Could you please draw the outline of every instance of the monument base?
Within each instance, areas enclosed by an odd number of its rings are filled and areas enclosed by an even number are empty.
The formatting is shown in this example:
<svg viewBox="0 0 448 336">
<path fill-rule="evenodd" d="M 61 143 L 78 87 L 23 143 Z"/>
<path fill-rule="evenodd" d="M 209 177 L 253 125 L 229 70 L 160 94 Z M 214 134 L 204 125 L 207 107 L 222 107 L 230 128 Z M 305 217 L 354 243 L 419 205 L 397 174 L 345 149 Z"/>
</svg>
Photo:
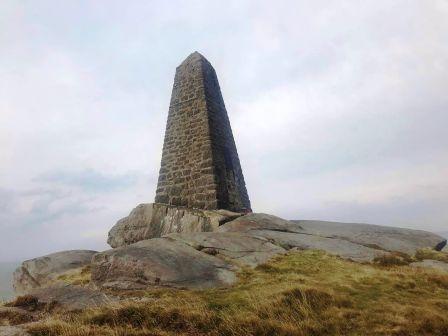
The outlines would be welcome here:
<svg viewBox="0 0 448 336">
<path fill-rule="evenodd" d="M 142 240 L 160 237 L 169 233 L 180 232 L 190 233 L 195 232 L 211 232 L 216 230 L 220 225 L 244 215 L 243 213 L 238 213 L 225 210 L 210 210 L 194 209 L 169 205 L 160 203 L 150 203 L 148 204 L 141 204 L 134 208 L 128 216 L 118 221 L 109 232 L 108 237 L 108 244 L 114 248 L 134 243 Z"/>
</svg>

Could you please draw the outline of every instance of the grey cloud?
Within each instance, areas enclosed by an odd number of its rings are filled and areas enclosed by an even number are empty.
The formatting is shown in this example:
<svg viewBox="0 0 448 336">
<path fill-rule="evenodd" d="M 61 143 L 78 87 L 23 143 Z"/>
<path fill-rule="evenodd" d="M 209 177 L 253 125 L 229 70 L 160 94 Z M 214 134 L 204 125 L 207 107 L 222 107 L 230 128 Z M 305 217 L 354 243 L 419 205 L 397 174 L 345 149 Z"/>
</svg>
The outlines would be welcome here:
<svg viewBox="0 0 448 336">
<path fill-rule="evenodd" d="M 0 226 L 29 226 L 56 221 L 66 216 L 76 216 L 87 213 L 94 213 L 103 209 L 95 205 L 95 195 L 114 192 L 123 192 L 136 183 L 138 176 L 134 174 L 112 175 L 91 170 L 82 171 L 60 171 L 44 173 L 32 179 L 35 186 L 29 189 L 0 189 L 0 217 L 1 221 Z"/>
<path fill-rule="evenodd" d="M 34 201 L 31 208 L 24 219 L 24 225 L 35 225 L 37 226 L 43 223 L 47 224 L 63 218 L 66 216 L 78 216 L 87 213 L 94 213 L 102 209 L 98 208 L 92 207 L 89 199 L 79 199 L 75 198 L 71 199 L 65 199 L 63 203 L 54 208 L 55 202 L 61 202 L 61 198 L 55 198 L 40 198 Z"/>
<path fill-rule="evenodd" d="M 29 191 L 16 191 L 10 190 L 6 192 L 0 193 L 0 204 L 4 205 L 0 214 L 0 228 L 7 230 L 16 229 L 33 226 L 38 227 L 43 224 L 47 225 L 50 222 L 58 220 L 66 216 L 77 216 L 82 214 L 96 212 L 101 209 L 90 206 L 91 198 L 85 197 L 78 195 L 74 196 L 70 193 L 61 192 L 57 190 L 43 190 L 39 193 L 36 189 Z M 24 202 L 27 206 L 23 206 Z"/>
<path fill-rule="evenodd" d="M 33 179 L 33 181 L 40 183 L 49 183 L 57 185 L 72 187 L 76 187 L 89 192 L 102 193 L 125 189 L 130 187 L 136 183 L 137 177 L 135 174 L 111 175 L 92 170 L 77 171 L 58 171 L 45 173 Z"/>
<path fill-rule="evenodd" d="M 10 209 L 13 203 L 14 192 L 11 191 L 6 189 L 0 188 L 0 213 L 8 211 L 9 207 Z"/>
</svg>

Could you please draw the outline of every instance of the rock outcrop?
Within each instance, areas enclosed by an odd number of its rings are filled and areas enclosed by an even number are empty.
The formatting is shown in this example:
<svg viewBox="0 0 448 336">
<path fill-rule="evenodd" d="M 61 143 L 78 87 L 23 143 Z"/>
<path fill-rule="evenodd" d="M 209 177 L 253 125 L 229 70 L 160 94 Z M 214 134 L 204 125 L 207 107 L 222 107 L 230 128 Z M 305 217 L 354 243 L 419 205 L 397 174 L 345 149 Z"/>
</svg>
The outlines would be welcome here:
<svg viewBox="0 0 448 336">
<path fill-rule="evenodd" d="M 153 285 L 193 288 L 199 289 L 229 285 L 235 282 L 236 278 L 234 272 L 235 268 L 229 263 L 206 253 L 199 251 L 188 245 L 173 239 L 161 238 L 148 239 L 128 246 L 124 246 L 101 253 L 95 255 L 92 261 L 92 280 L 98 287 L 105 288 L 136 289 L 142 289 Z"/>
<path fill-rule="evenodd" d="M 261 213 L 251 213 L 238 218 L 222 225 L 216 231 L 223 232 L 249 232 L 259 230 L 266 230 L 282 232 L 297 233 L 305 233 L 304 229 L 299 225 L 291 221 L 286 220 L 279 217 L 267 214 Z"/>
<path fill-rule="evenodd" d="M 448 273 L 448 263 L 436 260 L 428 260 L 426 259 L 421 261 L 412 263 L 409 265 L 412 267 L 423 268 L 427 268 L 434 269 Z"/>
<path fill-rule="evenodd" d="M 360 262 L 371 262 L 375 258 L 387 254 L 387 252 L 357 244 L 342 239 L 321 237 L 302 233 L 301 234 L 286 232 L 282 232 L 267 230 L 259 230 L 255 231 L 251 231 L 250 234 L 259 237 L 264 237 L 287 249 L 310 250 L 322 250 L 330 254 L 337 255 L 342 258 Z"/>
<path fill-rule="evenodd" d="M 0 326 L 0 336 L 30 336 L 30 334 L 23 329 L 23 328 L 15 326 Z"/>
<path fill-rule="evenodd" d="M 231 262 L 237 265 L 243 265 L 253 267 L 266 262 L 275 255 L 284 253 L 287 251 L 279 246 L 272 243 L 267 239 L 260 237 L 255 237 L 245 234 L 234 232 L 225 232 L 221 233 L 215 232 L 206 233 L 184 234 L 169 234 L 166 238 L 178 241 L 188 245 L 200 251 Z"/>
<path fill-rule="evenodd" d="M 84 267 L 90 265 L 92 256 L 97 253 L 96 251 L 84 250 L 74 250 L 70 251 L 64 251 L 55 253 L 29 260 L 23 262 L 21 266 L 16 269 L 13 276 L 13 287 L 17 293 L 23 293 L 31 291 L 32 289 L 50 286 L 61 281 L 59 280 L 62 276 L 81 272 Z"/>
<path fill-rule="evenodd" d="M 331 254 L 356 261 L 370 261 L 389 252 L 401 252 L 413 255 L 418 249 L 428 247 L 439 249 L 443 247 L 446 241 L 443 237 L 424 231 L 372 225 L 315 221 L 288 221 L 272 215 L 252 213 L 238 218 L 219 227 L 217 231 L 222 232 L 243 232 L 248 235 L 265 238 L 284 248 L 311 249 L 323 250 Z"/>
<path fill-rule="evenodd" d="M 224 223 L 243 215 L 226 210 L 207 210 L 191 209 L 183 207 L 177 207 L 164 204 L 152 203 L 150 204 L 141 204 L 134 208 L 128 216 L 118 221 L 114 227 L 110 230 L 108 238 L 108 244 L 114 248 L 132 244 L 143 240 L 160 237 L 167 234 L 177 232 L 177 233 L 184 232 L 188 233 L 195 232 L 210 232 L 215 230 Z"/>
<path fill-rule="evenodd" d="M 143 204 L 134 209 L 129 216 L 119 221 L 109 234 L 109 244 L 119 247 L 100 253 L 92 251 L 71 251 L 61 252 L 24 262 L 15 273 L 15 291 L 32 293 L 43 302 L 56 301 L 65 310 L 75 309 L 102 304 L 108 300 L 100 291 L 107 288 L 120 289 L 143 289 L 153 286 L 166 286 L 199 289 L 232 285 L 236 280 L 236 272 L 244 267 L 254 267 L 266 262 L 275 255 L 283 254 L 290 250 L 319 250 L 358 262 L 372 262 L 375 258 L 386 256 L 392 252 L 403 252 L 412 256 L 420 248 L 442 249 L 447 242 L 444 238 L 428 232 L 371 225 L 308 221 L 290 221 L 271 215 L 254 213 L 243 215 L 226 211 L 193 210 L 158 204 Z M 74 274 L 89 264 L 91 271 L 91 288 L 61 285 L 61 275 Z M 437 267 L 441 270 L 446 264 L 426 260 L 420 263 L 413 263 L 415 267 Z"/>
<path fill-rule="evenodd" d="M 133 237 L 133 239 L 154 235 L 158 236 L 175 231 L 160 238 L 153 238 L 117 248 L 95 255 L 92 265 L 92 279 L 99 288 L 141 289 L 151 286 L 166 286 L 196 288 L 205 288 L 231 285 L 236 279 L 235 271 L 244 266 L 254 267 L 265 262 L 274 256 L 292 249 L 317 249 L 351 260 L 361 262 L 372 262 L 375 258 L 389 254 L 389 251 L 414 252 L 417 248 L 428 247 L 439 247 L 444 244 L 444 238 L 422 231 L 394 228 L 386 228 L 373 225 L 361 225 L 319 222 L 313 228 L 309 221 L 292 222 L 271 215 L 254 213 L 238 217 L 230 222 L 226 216 L 220 217 L 213 223 L 201 217 L 201 226 L 197 226 L 199 216 L 184 211 L 182 215 L 166 216 L 153 215 L 154 209 L 162 209 L 151 205 L 138 207 L 127 221 L 121 221 L 123 233 L 125 233 L 124 223 L 140 223 L 141 232 Z M 173 217 L 177 218 L 174 222 L 178 223 L 195 215 L 194 225 L 173 224 Z M 185 210 L 164 206 L 172 215 Z M 167 222 L 152 227 L 154 218 L 161 218 Z M 134 232 L 138 232 L 137 225 L 132 224 L 127 228 Z M 140 219 L 146 208 L 149 214 L 144 221 Z M 215 232 L 200 232 L 210 230 Z"/>
<path fill-rule="evenodd" d="M 258 214 L 254 213 L 239 218 L 223 225 L 217 231 L 224 232 L 243 232 L 247 235 L 255 237 L 262 237 L 286 249 L 290 249 L 294 248 L 302 250 L 311 249 L 323 250 L 331 254 L 337 255 L 343 258 L 358 261 L 372 261 L 375 257 L 386 254 L 386 252 L 361 245 L 342 239 L 336 238 L 329 238 L 318 235 L 314 235 L 306 231 L 302 226 L 295 222 L 285 220 L 275 216 L 264 214 Z"/>
<path fill-rule="evenodd" d="M 412 256 L 419 249 L 429 247 L 439 251 L 445 247 L 447 240 L 440 236 L 426 231 L 384 226 L 365 224 L 304 220 L 293 221 L 302 227 L 306 233 L 318 236 L 343 239 L 354 243 L 387 251 L 394 251 L 406 253 Z"/>
<path fill-rule="evenodd" d="M 37 299 L 40 305 L 48 306 L 51 305 L 52 310 L 74 311 L 87 308 L 100 306 L 114 302 L 113 298 L 97 290 L 82 287 L 73 285 L 65 285 L 59 284 L 53 286 L 38 288 L 31 291 L 27 294 Z"/>
</svg>

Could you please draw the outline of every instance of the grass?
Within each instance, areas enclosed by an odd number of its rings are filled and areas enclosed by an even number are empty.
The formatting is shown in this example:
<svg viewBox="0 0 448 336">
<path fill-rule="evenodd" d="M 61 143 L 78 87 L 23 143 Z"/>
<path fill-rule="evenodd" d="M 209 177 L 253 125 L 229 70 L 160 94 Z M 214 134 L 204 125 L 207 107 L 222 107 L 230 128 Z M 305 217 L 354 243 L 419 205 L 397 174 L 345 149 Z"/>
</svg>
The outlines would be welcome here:
<svg viewBox="0 0 448 336">
<path fill-rule="evenodd" d="M 65 336 L 96 335 L 113 336 L 166 335 L 255 335 L 259 336 L 276 335 L 283 336 L 318 335 L 448 335 L 448 275 L 433 271 L 393 265 L 364 265 L 342 260 L 318 251 L 300 251 L 277 257 L 270 262 L 255 269 L 247 269 L 239 273 L 239 283 L 231 288 L 196 291 L 157 288 L 152 290 L 115 293 L 122 296 L 121 303 L 75 313 L 51 316 L 42 322 L 32 325 L 28 330 L 33 336 L 44 336 L 61 335 Z"/>
<path fill-rule="evenodd" d="M 12 301 L 5 304 L 6 307 L 15 307 L 24 309 L 29 310 L 36 310 L 38 306 L 39 303 L 38 298 L 32 295 L 25 295 L 23 296 L 19 296 Z"/>
<path fill-rule="evenodd" d="M 30 315 L 25 313 L 19 312 L 12 310 L 0 310 L 0 326 L 9 325 L 16 325 L 31 322 L 34 318 Z"/>
<path fill-rule="evenodd" d="M 448 253 L 444 252 L 437 251 L 429 248 L 424 248 L 426 249 L 421 249 L 416 252 L 415 257 L 418 260 L 423 260 L 427 259 L 436 260 L 448 263 Z"/>
<path fill-rule="evenodd" d="M 90 283 L 91 273 L 91 269 L 90 265 L 89 265 L 82 268 L 69 272 L 67 272 L 61 275 L 57 278 L 57 281 L 61 281 L 67 284 L 82 286 L 88 285 Z"/>
<path fill-rule="evenodd" d="M 412 262 L 417 261 L 412 257 L 404 253 L 398 252 L 391 252 L 391 253 L 380 256 L 374 258 L 373 262 L 378 265 L 385 266 L 399 266 L 408 265 Z"/>
</svg>

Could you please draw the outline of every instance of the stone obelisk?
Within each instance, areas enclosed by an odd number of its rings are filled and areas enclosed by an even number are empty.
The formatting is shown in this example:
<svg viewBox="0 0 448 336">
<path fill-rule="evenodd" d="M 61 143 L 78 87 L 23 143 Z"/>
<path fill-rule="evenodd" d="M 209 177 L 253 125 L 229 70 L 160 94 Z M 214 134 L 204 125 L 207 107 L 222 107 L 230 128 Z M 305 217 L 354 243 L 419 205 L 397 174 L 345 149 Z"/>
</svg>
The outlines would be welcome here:
<svg viewBox="0 0 448 336">
<path fill-rule="evenodd" d="M 227 113 L 215 70 L 209 62 L 199 52 L 194 52 L 186 58 L 176 70 L 165 135 L 161 165 L 156 193 L 155 202 L 201 209 L 224 209 L 240 212 L 249 212 L 251 208 L 236 147 Z"/>
</svg>

